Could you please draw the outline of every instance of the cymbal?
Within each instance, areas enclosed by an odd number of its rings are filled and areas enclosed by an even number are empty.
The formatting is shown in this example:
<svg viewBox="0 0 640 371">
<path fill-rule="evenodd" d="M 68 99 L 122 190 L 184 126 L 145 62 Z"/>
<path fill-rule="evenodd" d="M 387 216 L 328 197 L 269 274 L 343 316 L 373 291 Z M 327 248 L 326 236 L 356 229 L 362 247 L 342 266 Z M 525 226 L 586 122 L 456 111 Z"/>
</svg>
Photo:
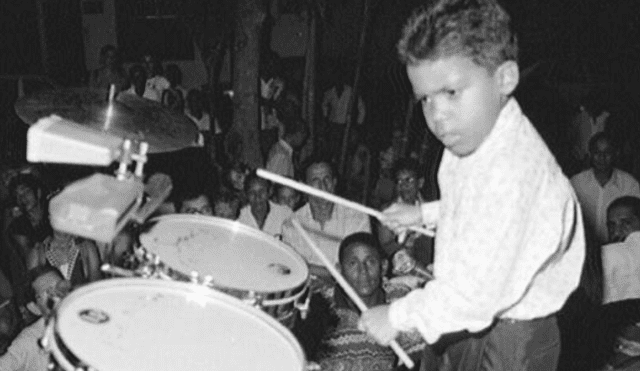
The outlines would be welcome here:
<svg viewBox="0 0 640 371">
<path fill-rule="evenodd" d="M 169 152 L 192 146 L 197 143 L 198 130 L 195 124 L 189 118 L 182 114 L 169 111 L 158 103 L 132 94 L 122 93 L 117 96 L 112 103 L 108 103 L 108 90 L 81 88 L 67 88 L 69 89 L 44 90 L 18 100 L 15 105 L 16 114 L 26 123 L 32 125 L 42 118 L 54 114 L 87 127 L 114 135 L 122 138 L 148 142 L 150 153 Z"/>
</svg>

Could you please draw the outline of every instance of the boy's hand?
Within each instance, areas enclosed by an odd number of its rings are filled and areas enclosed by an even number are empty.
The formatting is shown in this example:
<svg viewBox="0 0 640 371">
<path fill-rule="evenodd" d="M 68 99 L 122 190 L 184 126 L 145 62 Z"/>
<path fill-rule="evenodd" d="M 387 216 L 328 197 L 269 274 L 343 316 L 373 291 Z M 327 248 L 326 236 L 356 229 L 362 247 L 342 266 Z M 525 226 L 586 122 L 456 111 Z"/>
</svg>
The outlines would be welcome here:
<svg viewBox="0 0 640 371">
<path fill-rule="evenodd" d="M 399 331 L 392 327 L 388 317 L 389 313 L 389 305 L 381 305 L 369 309 L 362 314 L 359 323 L 358 327 L 361 331 L 365 331 L 371 336 L 380 344 L 386 346 L 399 335 Z"/>
<path fill-rule="evenodd" d="M 383 211 L 383 217 L 380 221 L 388 228 L 392 230 L 397 234 L 403 233 L 409 227 L 422 225 L 422 215 L 420 206 L 411 205 L 396 203 Z"/>
</svg>

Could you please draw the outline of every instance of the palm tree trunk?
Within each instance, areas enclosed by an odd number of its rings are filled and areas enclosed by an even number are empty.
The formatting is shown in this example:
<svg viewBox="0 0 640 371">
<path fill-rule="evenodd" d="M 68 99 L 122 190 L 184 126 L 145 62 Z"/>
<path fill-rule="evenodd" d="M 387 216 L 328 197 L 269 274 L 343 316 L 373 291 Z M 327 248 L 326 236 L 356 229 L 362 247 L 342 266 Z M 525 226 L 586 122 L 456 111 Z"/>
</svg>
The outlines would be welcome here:
<svg viewBox="0 0 640 371">
<path fill-rule="evenodd" d="M 259 67 L 260 45 L 262 24 L 266 15 L 262 1 L 252 0 L 237 0 L 236 19 L 233 76 L 234 98 L 234 118 L 230 133 L 230 139 L 233 137 L 237 138 L 234 148 L 230 148 L 231 156 L 240 156 L 242 161 L 248 165 L 255 168 L 264 166 L 259 143 Z"/>
</svg>

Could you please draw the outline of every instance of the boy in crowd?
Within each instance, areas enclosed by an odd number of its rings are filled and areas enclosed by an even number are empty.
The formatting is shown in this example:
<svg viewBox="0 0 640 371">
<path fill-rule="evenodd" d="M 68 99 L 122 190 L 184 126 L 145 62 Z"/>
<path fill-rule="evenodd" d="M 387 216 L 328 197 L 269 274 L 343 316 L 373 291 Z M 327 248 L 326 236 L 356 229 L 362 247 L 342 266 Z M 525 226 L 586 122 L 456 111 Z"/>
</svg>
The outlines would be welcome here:
<svg viewBox="0 0 640 371">
<path fill-rule="evenodd" d="M 517 43 L 508 13 L 494 0 L 433 0 L 409 19 L 398 46 L 400 56 L 407 66 L 407 73 L 430 129 L 446 148 L 439 168 L 440 200 L 418 206 L 397 204 L 384 211 L 383 223 L 398 233 L 413 225 L 437 225 L 433 281 L 393 303 L 372 308 L 362 315 L 359 326 L 383 344 L 387 344 L 402 331 L 418 330 L 429 344 L 448 334 L 460 335 L 444 345 L 439 370 L 556 370 L 561 345 L 556 315 L 579 282 L 584 256 L 584 235 L 579 205 L 571 186 L 550 151 L 511 95 L 518 84 Z"/>
</svg>

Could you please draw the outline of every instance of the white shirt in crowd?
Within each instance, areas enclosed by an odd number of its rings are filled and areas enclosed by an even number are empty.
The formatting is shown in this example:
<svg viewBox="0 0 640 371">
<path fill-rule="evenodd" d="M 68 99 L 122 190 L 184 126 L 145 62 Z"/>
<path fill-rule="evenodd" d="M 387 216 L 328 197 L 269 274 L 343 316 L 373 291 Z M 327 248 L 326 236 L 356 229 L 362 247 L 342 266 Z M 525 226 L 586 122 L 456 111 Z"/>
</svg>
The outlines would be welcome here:
<svg viewBox="0 0 640 371">
<path fill-rule="evenodd" d="M 162 98 L 162 93 L 171 86 L 169 82 L 164 76 L 158 75 L 147 79 L 145 90 L 143 97 L 160 103 Z"/>
<path fill-rule="evenodd" d="M 326 222 L 322 225 L 313 218 L 309 204 L 308 203 L 293 214 L 292 218 L 297 218 L 301 225 L 308 233 L 312 240 L 316 243 L 318 247 L 333 264 L 338 263 L 338 255 L 340 242 L 349 235 L 358 232 L 371 232 L 369 217 L 365 214 L 334 203 L 331 219 Z M 299 234 L 289 219 L 283 225 L 282 233 L 283 241 L 291 246 L 305 258 L 309 264 L 324 266 L 322 262 Z"/>
<path fill-rule="evenodd" d="M 287 177 L 294 178 L 293 149 L 284 139 L 279 139 L 271 148 L 268 155 L 266 165 L 266 169 L 271 172 Z"/>
<path fill-rule="evenodd" d="M 607 216 L 607 208 L 612 201 L 623 196 L 633 196 L 640 197 L 640 186 L 635 178 L 631 174 L 614 168 L 611 179 L 602 187 L 596 178 L 593 169 L 588 169 L 572 177 L 571 181 L 581 205 L 586 228 L 594 228 L 596 236 L 599 242 L 603 243 L 608 240 L 608 232 L 606 224 Z"/>
<path fill-rule="evenodd" d="M 262 231 L 277 238 L 280 238 L 283 224 L 285 220 L 291 216 L 293 212 L 288 206 L 277 204 L 269 201 L 270 210 L 265 221 Z M 251 211 L 249 204 L 241 209 L 239 217 L 237 220 L 243 224 L 256 229 L 260 230 L 260 229 Z"/>
<path fill-rule="evenodd" d="M 337 88 L 334 87 L 325 92 L 323 97 L 322 108 L 323 115 L 330 123 L 345 124 L 349 121 L 348 113 L 353 89 L 346 84 L 343 89 L 342 94 L 338 94 Z M 357 121 L 358 124 L 363 124 L 365 117 L 365 108 L 364 103 L 361 97 L 358 97 L 357 114 L 358 114 Z"/>
<path fill-rule="evenodd" d="M 44 334 L 45 328 L 45 318 L 41 318 L 31 325 L 23 329 L 17 337 L 13 341 L 4 355 L 0 356 L 0 370 L 5 371 L 41 371 L 46 370 L 49 362 L 49 353 L 39 346 L 39 341 Z"/>
<path fill-rule="evenodd" d="M 624 242 L 608 244 L 602 247 L 602 252 L 601 250 L 604 283 L 603 298 L 603 304 L 630 299 L 640 299 L 640 232 L 634 232 L 628 235 Z"/>
<path fill-rule="evenodd" d="M 444 152 L 439 171 L 439 182 L 442 196 L 436 207 L 431 203 L 423 204 L 427 213 L 436 210 L 438 215 L 435 245 L 434 279 L 424 287 L 391 304 L 389 318 L 391 325 L 400 331 L 419 330 L 428 343 L 434 343 L 442 334 L 465 330 L 477 332 L 490 326 L 496 318 L 527 320 L 545 317 L 558 311 L 579 282 L 585 254 L 585 243 L 579 205 L 570 184 L 542 139 L 522 112 L 516 101 L 512 98 L 502 110 L 491 132 L 475 152 L 465 157 L 458 157 L 448 150 Z"/>
</svg>

